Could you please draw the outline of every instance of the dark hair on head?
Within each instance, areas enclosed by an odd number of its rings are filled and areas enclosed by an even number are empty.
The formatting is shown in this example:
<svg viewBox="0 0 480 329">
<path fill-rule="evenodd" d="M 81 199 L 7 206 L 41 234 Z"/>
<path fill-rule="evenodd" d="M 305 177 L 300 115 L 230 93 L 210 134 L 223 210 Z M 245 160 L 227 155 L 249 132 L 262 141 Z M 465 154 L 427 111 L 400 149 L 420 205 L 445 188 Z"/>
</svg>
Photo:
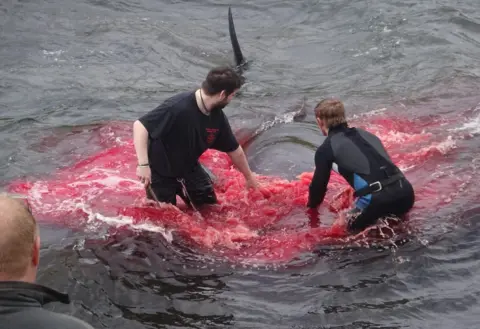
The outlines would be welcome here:
<svg viewBox="0 0 480 329">
<path fill-rule="evenodd" d="M 202 88 L 207 95 L 212 95 L 217 94 L 225 90 L 226 94 L 229 95 L 235 91 L 240 88 L 243 83 L 243 79 L 240 75 L 236 73 L 234 69 L 227 66 L 223 66 L 211 69 L 202 84 Z"/>
</svg>

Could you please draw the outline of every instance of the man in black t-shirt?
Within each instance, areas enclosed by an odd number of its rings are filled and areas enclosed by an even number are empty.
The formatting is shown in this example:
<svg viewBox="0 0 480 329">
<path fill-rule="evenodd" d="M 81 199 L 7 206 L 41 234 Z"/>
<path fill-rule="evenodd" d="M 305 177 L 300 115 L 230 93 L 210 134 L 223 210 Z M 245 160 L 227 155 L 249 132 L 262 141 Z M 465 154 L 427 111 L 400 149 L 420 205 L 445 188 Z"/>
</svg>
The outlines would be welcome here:
<svg viewBox="0 0 480 329">
<path fill-rule="evenodd" d="M 147 198 L 176 205 L 176 194 L 180 196 L 186 203 L 194 206 L 217 203 L 217 199 L 211 179 L 198 161 L 199 157 L 209 148 L 218 150 L 227 153 L 235 165 L 242 173 L 246 180 L 247 187 L 258 188 L 258 183 L 250 169 L 243 150 L 233 134 L 229 122 L 222 109 L 230 102 L 241 85 L 241 78 L 233 69 L 226 67 L 220 67 L 211 70 L 200 88 L 194 91 L 180 93 L 166 100 L 156 108 L 136 120 L 133 125 L 134 144 L 138 162 L 137 175 L 147 188 Z"/>
</svg>

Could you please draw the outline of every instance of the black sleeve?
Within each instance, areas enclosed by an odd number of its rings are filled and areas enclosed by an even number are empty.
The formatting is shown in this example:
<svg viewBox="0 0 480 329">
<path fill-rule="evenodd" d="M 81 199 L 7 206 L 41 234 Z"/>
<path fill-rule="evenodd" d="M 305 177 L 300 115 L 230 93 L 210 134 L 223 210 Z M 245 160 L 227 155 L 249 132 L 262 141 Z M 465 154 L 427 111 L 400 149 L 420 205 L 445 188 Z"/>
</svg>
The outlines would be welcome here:
<svg viewBox="0 0 480 329">
<path fill-rule="evenodd" d="M 214 142 L 210 148 L 215 149 L 222 152 L 230 152 L 234 151 L 239 147 L 239 143 L 233 133 L 230 125 L 228 120 L 226 116 L 222 110 L 222 116 L 220 124 L 220 130 L 218 135 Z"/>
<path fill-rule="evenodd" d="M 164 135 L 168 132 L 171 127 L 174 120 L 174 116 L 170 108 L 165 106 L 160 105 L 160 106 L 149 112 L 138 119 L 144 126 L 152 139 L 157 139 Z"/>
<path fill-rule="evenodd" d="M 308 202 L 307 206 L 311 208 L 315 208 L 323 202 L 327 189 L 328 182 L 329 182 L 331 172 L 333 160 L 333 155 L 328 138 L 317 150 L 315 154 L 315 169 L 313 177 L 311 183 L 309 187 L 309 195 Z"/>
</svg>

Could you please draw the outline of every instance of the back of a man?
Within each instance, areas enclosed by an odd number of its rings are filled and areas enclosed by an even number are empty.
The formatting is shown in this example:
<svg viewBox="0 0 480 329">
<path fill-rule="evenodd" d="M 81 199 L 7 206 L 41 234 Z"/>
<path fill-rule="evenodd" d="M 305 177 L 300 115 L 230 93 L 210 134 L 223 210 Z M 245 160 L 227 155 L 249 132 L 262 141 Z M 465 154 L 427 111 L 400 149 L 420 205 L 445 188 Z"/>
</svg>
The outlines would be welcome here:
<svg viewBox="0 0 480 329">
<path fill-rule="evenodd" d="M 51 302 L 70 303 L 69 296 L 35 283 L 40 255 L 40 238 L 36 222 L 29 210 L 21 201 L 0 195 L 0 329 L 18 329 L 22 328 L 49 329 L 63 328 L 76 329 L 94 329 L 90 325 L 76 318 L 43 309 L 44 305 Z"/>
<path fill-rule="evenodd" d="M 89 325 L 81 320 L 71 316 L 50 311 L 43 308 L 46 303 L 57 301 L 67 303 L 69 302 L 68 296 L 54 292 L 50 292 L 46 289 L 36 291 L 31 285 L 18 282 L 0 282 L 0 324 L 2 329 L 32 328 L 37 329 L 67 328 L 78 329 L 94 329 Z"/>
<path fill-rule="evenodd" d="M 327 138 L 318 148 L 315 154 L 315 172 L 310 186 L 308 207 L 315 208 L 323 201 L 330 176 L 330 171 L 335 163 L 338 171 L 352 187 L 355 191 L 356 200 L 354 209 L 349 212 L 348 229 L 353 232 L 357 232 L 375 224 L 379 218 L 392 215 L 402 217 L 414 206 L 415 196 L 413 188 L 402 172 L 392 161 L 387 151 L 378 137 L 362 128 L 349 127 L 345 115 L 344 105 L 340 100 L 328 99 L 318 103 L 315 109 L 316 120 L 319 127 Z"/>
</svg>

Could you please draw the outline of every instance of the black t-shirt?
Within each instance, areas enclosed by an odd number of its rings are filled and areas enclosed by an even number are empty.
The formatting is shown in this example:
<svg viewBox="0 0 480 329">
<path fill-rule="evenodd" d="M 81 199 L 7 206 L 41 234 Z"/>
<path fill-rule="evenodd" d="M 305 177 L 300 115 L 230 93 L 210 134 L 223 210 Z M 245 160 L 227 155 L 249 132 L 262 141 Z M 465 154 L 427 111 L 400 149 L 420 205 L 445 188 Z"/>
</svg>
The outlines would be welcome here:
<svg viewBox="0 0 480 329">
<path fill-rule="evenodd" d="M 198 107 L 194 91 L 180 93 L 166 100 L 156 108 L 138 119 L 145 127 L 149 135 L 148 152 L 149 162 L 152 169 L 152 180 L 155 181 L 155 176 L 182 177 L 187 170 L 191 170 L 198 163 L 198 159 L 209 147 L 223 152 L 230 152 L 236 150 L 239 145 L 232 131 L 227 118 L 222 110 L 215 110 L 206 116 Z"/>
</svg>

